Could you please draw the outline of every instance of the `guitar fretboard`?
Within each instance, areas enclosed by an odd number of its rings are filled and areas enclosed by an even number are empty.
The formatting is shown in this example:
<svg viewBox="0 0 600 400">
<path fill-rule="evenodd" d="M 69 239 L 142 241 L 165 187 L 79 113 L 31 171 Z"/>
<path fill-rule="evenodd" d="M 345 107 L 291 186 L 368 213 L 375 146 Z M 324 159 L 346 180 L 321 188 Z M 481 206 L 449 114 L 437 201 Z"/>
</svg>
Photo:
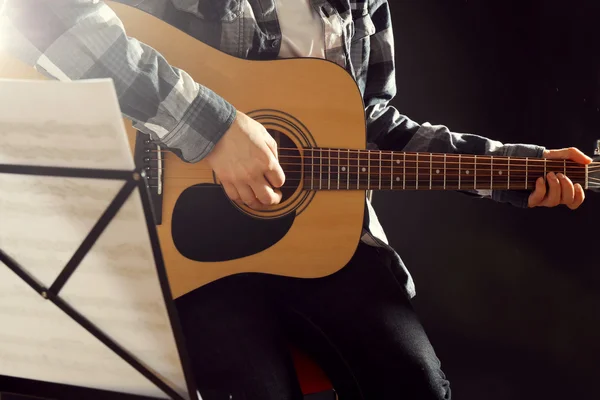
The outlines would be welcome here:
<svg viewBox="0 0 600 400">
<path fill-rule="evenodd" d="M 332 149 L 304 149 L 303 164 L 304 188 L 312 190 L 489 190 L 529 190 L 534 188 L 536 179 L 546 176 L 549 172 L 562 173 L 569 177 L 572 181 L 586 187 L 587 177 L 587 167 L 570 161 L 533 158 L 451 154 L 392 152 L 387 151 Z"/>
</svg>

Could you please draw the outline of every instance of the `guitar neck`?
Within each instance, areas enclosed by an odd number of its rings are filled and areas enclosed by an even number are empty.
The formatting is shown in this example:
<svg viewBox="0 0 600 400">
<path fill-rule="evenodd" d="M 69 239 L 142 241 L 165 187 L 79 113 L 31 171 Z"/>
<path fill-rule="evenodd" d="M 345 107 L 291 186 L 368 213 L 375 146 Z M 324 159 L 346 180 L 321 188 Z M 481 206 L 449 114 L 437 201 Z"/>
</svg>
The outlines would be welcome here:
<svg viewBox="0 0 600 400">
<path fill-rule="evenodd" d="M 588 167 L 570 161 L 518 157 L 406 152 L 396 152 L 373 150 L 357 150 L 320 148 L 321 149 L 304 149 L 303 166 L 304 187 L 313 190 L 505 190 L 530 190 L 534 188 L 536 179 L 545 177 L 548 172 L 563 173 L 576 183 L 587 189 L 588 177 Z"/>
</svg>

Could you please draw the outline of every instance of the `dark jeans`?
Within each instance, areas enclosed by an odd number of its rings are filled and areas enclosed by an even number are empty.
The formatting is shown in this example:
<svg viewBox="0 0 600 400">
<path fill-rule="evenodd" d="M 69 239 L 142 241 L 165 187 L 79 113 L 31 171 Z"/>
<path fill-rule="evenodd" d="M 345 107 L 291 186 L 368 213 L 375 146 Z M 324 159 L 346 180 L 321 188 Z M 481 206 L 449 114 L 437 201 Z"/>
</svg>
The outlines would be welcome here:
<svg viewBox="0 0 600 400">
<path fill-rule="evenodd" d="M 450 388 L 433 349 L 405 291 L 395 279 L 388 260 L 377 249 L 361 244 L 351 262 L 339 272 L 320 279 L 302 279 L 252 274 L 231 276 L 205 286 L 176 300 L 200 392 L 205 400 L 221 399 L 246 400 L 301 400 L 302 396 L 288 348 L 290 341 L 312 356 L 329 376 L 341 400 L 361 399 L 374 400 L 396 399 L 419 400 L 450 399 Z"/>
</svg>

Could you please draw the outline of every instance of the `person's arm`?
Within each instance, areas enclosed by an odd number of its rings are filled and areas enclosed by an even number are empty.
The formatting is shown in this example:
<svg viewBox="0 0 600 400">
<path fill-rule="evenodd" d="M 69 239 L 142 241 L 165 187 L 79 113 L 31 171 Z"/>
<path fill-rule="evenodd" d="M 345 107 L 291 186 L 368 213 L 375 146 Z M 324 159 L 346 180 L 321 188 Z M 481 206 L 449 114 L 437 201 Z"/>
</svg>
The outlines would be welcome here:
<svg viewBox="0 0 600 400">
<path fill-rule="evenodd" d="M 389 104 L 396 94 L 394 48 L 394 42 L 389 5 L 386 0 L 370 0 L 369 11 L 376 30 L 371 39 L 370 60 L 368 70 L 368 77 L 365 89 L 364 98 L 366 108 L 368 141 L 383 150 L 488 155 L 534 157 L 543 157 L 545 148 L 537 145 L 515 144 L 506 144 L 474 134 L 452 132 L 445 126 L 426 123 L 419 124 L 402 114 L 395 108 Z M 489 197 L 500 202 L 507 202 L 519 207 L 526 207 L 530 191 L 460 191 L 484 197 Z"/>
<path fill-rule="evenodd" d="M 186 72 L 170 65 L 164 57 L 150 46 L 128 36 L 120 19 L 106 3 L 100 0 L 0 0 L 0 35 L 5 51 L 37 69 L 46 76 L 59 80 L 72 80 L 109 78 L 113 80 L 123 115 L 132 120 L 136 128 L 176 154 L 185 162 L 196 162 L 205 159 L 221 180 L 229 198 L 258 208 L 261 204 L 273 204 L 280 201 L 282 194 L 274 192 L 271 186 L 280 187 L 285 178 L 277 159 L 276 143 L 262 126 L 234 108 L 231 104 L 208 88 L 198 83 Z"/>
<path fill-rule="evenodd" d="M 156 51 L 147 45 L 127 36 L 121 21 L 108 5 L 101 1 L 87 0 L 4 0 L 2 33 L 4 42 L 10 52 L 49 77 L 61 80 L 74 80 L 112 77 L 117 92 L 122 113 L 134 122 L 136 127 L 178 154 L 184 161 L 195 162 L 205 157 L 234 121 L 236 114 L 234 107 L 209 89 L 196 83 L 186 72 L 172 66 Z"/>
</svg>

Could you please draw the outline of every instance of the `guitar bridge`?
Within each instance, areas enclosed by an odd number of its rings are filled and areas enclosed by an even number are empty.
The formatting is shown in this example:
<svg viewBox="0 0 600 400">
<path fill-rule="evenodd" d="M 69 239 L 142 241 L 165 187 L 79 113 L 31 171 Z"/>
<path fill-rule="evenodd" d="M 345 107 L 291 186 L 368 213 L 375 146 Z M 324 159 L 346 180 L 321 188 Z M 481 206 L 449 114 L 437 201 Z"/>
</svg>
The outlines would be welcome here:
<svg viewBox="0 0 600 400">
<path fill-rule="evenodd" d="M 162 215 L 164 179 L 164 170 L 165 168 L 164 159 L 161 147 L 153 143 L 149 135 L 148 135 L 137 130 L 134 155 L 134 159 L 136 167 L 144 170 L 146 175 L 145 181 L 149 192 L 152 211 L 156 225 L 162 225 Z"/>
</svg>

